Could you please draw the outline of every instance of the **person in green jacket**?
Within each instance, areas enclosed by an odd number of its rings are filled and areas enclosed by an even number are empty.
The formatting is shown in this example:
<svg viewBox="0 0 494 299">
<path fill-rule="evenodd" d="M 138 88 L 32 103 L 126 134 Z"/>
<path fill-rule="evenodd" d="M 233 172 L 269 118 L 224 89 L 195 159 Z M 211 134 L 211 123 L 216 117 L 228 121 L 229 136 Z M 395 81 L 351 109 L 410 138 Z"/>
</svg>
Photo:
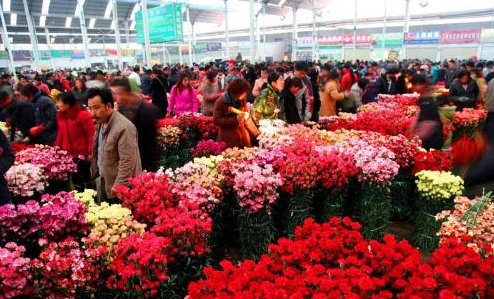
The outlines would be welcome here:
<svg viewBox="0 0 494 299">
<path fill-rule="evenodd" d="M 273 72 L 268 75 L 266 86 L 262 90 L 259 96 L 254 103 L 252 108 L 250 112 L 253 120 L 258 126 L 260 119 L 271 119 L 269 120 L 280 119 L 285 120 L 284 105 L 281 95 L 285 83 L 283 77 L 279 72 Z"/>
</svg>

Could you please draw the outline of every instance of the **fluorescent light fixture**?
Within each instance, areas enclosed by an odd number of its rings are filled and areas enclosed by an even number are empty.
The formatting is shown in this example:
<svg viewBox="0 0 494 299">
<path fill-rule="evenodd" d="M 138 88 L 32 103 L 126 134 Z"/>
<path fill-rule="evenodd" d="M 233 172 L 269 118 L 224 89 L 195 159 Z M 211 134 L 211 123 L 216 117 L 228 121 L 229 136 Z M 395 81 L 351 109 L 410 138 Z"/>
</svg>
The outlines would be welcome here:
<svg viewBox="0 0 494 299">
<path fill-rule="evenodd" d="M 40 18 L 40 22 L 39 26 L 41 27 L 45 27 L 46 21 L 46 17 L 45 15 L 41 15 Z"/>
<path fill-rule="evenodd" d="M 66 18 L 65 27 L 67 28 L 71 27 L 72 19 L 72 17 L 68 17 Z"/>
<path fill-rule="evenodd" d="M 4 12 L 10 12 L 11 8 L 11 0 L 3 0 L 3 3 L 2 8 Z"/>
<path fill-rule="evenodd" d="M 50 42 L 50 43 L 54 43 L 55 41 L 55 37 L 51 37 Z"/>
<path fill-rule="evenodd" d="M 16 26 L 17 24 L 17 14 L 15 13 L 11 13 L 10 18 L 10 25 L 12 26 Z"/>
<path fill-rule="evenodd" d="M 130 25 L 129 30 L 135 30 L 136 22 L 134 21 L 132 21 Z"/>
<path fill-rule="evenodd" d="M 43 0 L 42 5 L 41 14 L 46 15 L 48 14 L 49 10 L 49 8 L 51 0 Z"/>
<path fill-rule="evenodd" d="M 89 27 L 90 29 L 94 28 L 96 20 L 95 18 L 91 18 L 89 22 Z"/>
<path fill-rule="evenodd" d="M 286 1 L 287 0 L 280 0 L 278 4 L 278 6 L 282 7 L 284 5 Z"/>
<path fill-rule="evenodd" d="M 136 19 L 135 18 L 135 14 L 139 11 L 140 7 L 140 4 L 138 3 L 136 3 L 131 13 L 130 18 L 132 20 Z"/>
<path fill-rule="evenodd" d="M 108 19 L 110 16 L 112 9 L 112 0 L 109 0 L 105 11 L 104 18 Z"/>
<path fill-rule="evenodd" d="M 79 16 L 80 12 L 80 9 L 83 8 L 85 1 L 86 0 L 80 0 L 80 2 L 79 0 L 75 10 L 74 15 Z"/>
</svg>

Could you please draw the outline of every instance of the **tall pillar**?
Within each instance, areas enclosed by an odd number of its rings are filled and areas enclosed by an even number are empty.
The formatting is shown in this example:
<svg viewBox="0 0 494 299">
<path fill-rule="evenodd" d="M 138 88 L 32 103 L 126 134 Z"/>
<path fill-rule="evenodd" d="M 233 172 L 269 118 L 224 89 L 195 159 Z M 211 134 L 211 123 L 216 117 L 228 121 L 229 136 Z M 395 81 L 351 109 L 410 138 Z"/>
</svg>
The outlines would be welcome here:
<svg viewBox="0 0 494 299">
<path fill-rule="evenodd" d="M 191 5 L 187 4 L 186 9 L 186 16 L 187 22 L 191 27 L 191 31 L 189 32 L 188 41 L 188 49 L 189 65 L 191 68 L 193 64 L 192 55 L 192 24 L 190 21 L 190 6 Z"/>
<path fill-rule="evenodd" d="M 357 36 L 357 8 L 358 0 L 355 0 L 354 5 L 354 10 L 355 10 L 354 15 L 354 19 L 353 38 L 353 44 L 352 57 L 352 61 L 355 62 L 356 58 L 356 54 Z"/>
<path fill-rule="evenodd" d="M 84 12 L 83 3 L 81 0 L 78 0 L 79 10 L 79 16 L 81 31 L 83 43 L 84 52 L 85 62 L 86 67 L 90 68 L 91 66 L 91 61 L 89 48 L 88 44 L 89 44 L 88 40 L 87 31 Z"/>
<path fill-rule="evenodd" d="M 25 13 L 26 18 L 30 36 L 30 38 L 33 50 L 34 58 L 34 65 L 39 72 L 40 69 L 40 59 L 39 55 L 38 44 L 35 29 L 29 10 L 27 2 L 27 0 L 23 0 L 24 7 Z"/>
<path fill-rule="evenodd" d="M 409 32 L 409 28 L 410 14 L 409 12 L 410 0 L 405 0 L 406 4 L 405 9 L 405 17 L 403 31 L 403 35 Z M 406 44 L 407 43 L 403 42 L 402 49 L 402 59 L 406 59 Z"/>
<path fill-rule="evenodd" d="M 120 31 L 119 27 L 119 23 L 117 7 L 117 2 L 116 0 L 112 0 L 113 8 L 113 13 L 112 11 L 113 18 L 113 22 L 115 25 L 114 32 L 115 30 L 115 37 L 117 50 L 118 64 L 118 69 L 123 72 L 123 63 L 121 47 Z"/>
<path fill-rule="evenodd" d="M 225 31 L 225 35 L 226 53 L 226 59 L 229 60 L 230 58 L 229 36 L 228 17 L 228 0 L 224 0 L 224 13 Z"/>
<path fill-rule="evenodd" d="M 387 18 L 387 0 L 384 0 L 384 16 L 383 23 L 382 40 L 381 46 L 382 48 L 382 59 L 383 61 L 386 60 L 384 56 L 385 50 L 385 38 L 386 34 Z"/>
<path fill-rule="evenodd" d="M 197 43 L 196 38 L 195 26 L 195 22 L 194 21 L 191 25 L 192 31 L 192 40 L 193 50 L 192 52 L 193 56 L 193 61 L 196 62 L 197 62 L 196 51 L 196 47 Z"/>
<path fill-rule="evenodd" d="M 316 5 L 315 0 L 312 0 L 312 47 L 312 59 L 313 61 L 317 61 L 318 57 L 318 44 L 316 26 Z"/>
<path fill-rule="evenodd" d="M 147 4 L 147 0 L 141 0 L 141 4 L 143 19 L 144 39 L 144 44 L 145 62 L 145 66 L 150 68 L 151 62 L 150 39 L 149 33 L 148 18 Z"/>
<path fill-rule="evenodd" d="M 48 50 L 50 54 L 50 65 L 52 69 L 54 68 L 53 57 L 52 59 L 51 50 L 52 50 L 50 37 L 48 28 L 45 27 L 45 36 L 48 49 Z"/>
<path fill-rule="evenodd" d="M 266 61 L 266 48 L 267 38 L 265 24 L 266 6 L 265 2 L 263 5 L 263 16 L 262 25 L 263 43 L 263 53 L 262 57 L 263 61 Z"/>
<path fill-rule="evenodd" d="M 298 27 L 297 20 L 297 8 L 293 8 L 292 14 L 293 14 L 292 33 L 292 52 L 291 59 L 292 61 L 296 61 L 297 59 L 297 50 L 296 52 L 297 46 L 298 32 L 297 25 Z"/>
<path fill-rule="evenodd" d="M 2 3 L 0 3 L 0 17 L 2 24 L 2 28 L 1 35 L 3 43 L 5 49 L 8 54 L 8 60 L 10 72 L 14 75 L 15 73 L 15 67 L 13 61 L 12 49 L 9 40 L 7 28 L 3 11 Z"/>
<path fill-rule="evenodd" d="M 129 57 L 131 57 L 130 54 L 130 34 L 129 25 L 129 21 L 127 21 L 123 24 L 125 24 L 125 31 L 126 39 L 127 59 L 128 63 L 130 62 Z"/>
<path fill-rule="evenodd" d="M 254 27 L 255 23 L 254 6 L 254 0 L 249 0 L 249 13 L 250 19 L 249 17 L 250 23 L 250 31 L 249 29 L 250 35 L 250 61 L 252 64 L 255 60 L 255 32 Z"/>
</svg>

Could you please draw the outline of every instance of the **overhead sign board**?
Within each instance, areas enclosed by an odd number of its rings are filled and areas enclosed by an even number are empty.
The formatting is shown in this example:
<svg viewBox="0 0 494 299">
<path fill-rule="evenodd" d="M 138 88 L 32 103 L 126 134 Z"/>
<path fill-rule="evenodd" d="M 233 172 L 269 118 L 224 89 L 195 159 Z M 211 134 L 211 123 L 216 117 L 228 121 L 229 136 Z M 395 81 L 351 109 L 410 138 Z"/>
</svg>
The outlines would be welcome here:
<svg viewBox="0 0 494 299">
<path fill-rule="evenodd" d="M 153 8 L 147 10 L 148 26 L 149 31 L 150 43 L 159 43 L 177 41 L 183 41 L 183 22 L 182 5 L 179 3 L 171 3 Z M 144 37 L 143 14 L 142 10 L 135 14 L 137 41 L 140 44 L 144 44 Z"/>
</svg>

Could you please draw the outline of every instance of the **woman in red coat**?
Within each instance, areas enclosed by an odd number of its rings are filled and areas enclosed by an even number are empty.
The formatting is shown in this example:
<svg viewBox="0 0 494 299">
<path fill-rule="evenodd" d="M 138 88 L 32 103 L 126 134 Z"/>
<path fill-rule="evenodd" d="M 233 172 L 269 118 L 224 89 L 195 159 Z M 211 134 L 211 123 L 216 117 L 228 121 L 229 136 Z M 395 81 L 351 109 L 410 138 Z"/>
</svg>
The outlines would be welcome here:
<svg viewBox="0 0 494 299">
<path fill-rule="evenodd" d="M 342 76 L 340 84 L 341 91 L 345 91 L 349 92 L 354 83 L 359 81 L 358 75 L 353 72 L 353 67 L 351 63 L 347 62 L 344 67 Z"/>
<path fill-rule="evenodd" d="M 95 133 L 95 127 L 92 115 L 79 104 L 73 94 L 69 92 L 58 94 L 56 103 L 59 110 L 57 114 L 57 121 L 58 129 L 55 145 L 68 152 L 76 160 L 78 171 L 73 177 L 73 181 L 77 188 L 85 189 L 85 183 L 90 182 L 90 161 L 92 157 L 93 137 Z"/>
</svg>

